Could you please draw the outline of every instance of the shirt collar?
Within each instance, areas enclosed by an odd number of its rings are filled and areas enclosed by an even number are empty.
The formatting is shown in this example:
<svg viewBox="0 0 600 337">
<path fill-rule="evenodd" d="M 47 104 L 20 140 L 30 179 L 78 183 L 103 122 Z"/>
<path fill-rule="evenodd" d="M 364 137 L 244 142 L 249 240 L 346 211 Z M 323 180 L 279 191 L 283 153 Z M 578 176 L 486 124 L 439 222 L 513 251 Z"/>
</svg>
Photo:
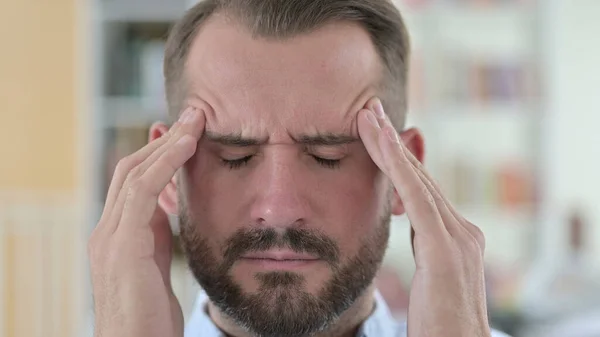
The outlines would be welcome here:
<svg viewBox="0 0 600 337">
<path fill-rule="evenodd" d="M 369 318 L 363 323 L 358 332 L 357 337 L 386 337 L 397 336 L 400 326 L 391 313 L 383 297 L 377 289 L 374 294 L 375 300 L 375 309 Z"/>
</svg>

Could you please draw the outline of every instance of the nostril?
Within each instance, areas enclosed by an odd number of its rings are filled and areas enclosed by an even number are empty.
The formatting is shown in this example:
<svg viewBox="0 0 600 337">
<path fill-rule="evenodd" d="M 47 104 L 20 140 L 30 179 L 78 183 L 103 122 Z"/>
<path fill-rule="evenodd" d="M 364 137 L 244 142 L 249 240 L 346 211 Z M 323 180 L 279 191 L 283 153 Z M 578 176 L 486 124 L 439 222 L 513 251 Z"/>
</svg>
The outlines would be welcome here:
<svg viewBox="0 0 600 337">
<path fill-rule="evenodd" d="M 292 227 L 300 228 L 305 226 L 306 222 L 304 219 L 299 219 L 295 221 L 292 225 Z"/>
<path fill-rule="evenodd" d="M 266 220 L 266 219 L 261 217 L 261 218 L 256 219 L 256 225 L 260 227 L 281 228 L 300 228 L 305 227 L 306 223 L 305 219 L 301 218 L 294 221 L 286 221 L 282 219 L 280 219 L 284 221 L 277 221 L 274 219 L 270 221 Z"/>
</svg>

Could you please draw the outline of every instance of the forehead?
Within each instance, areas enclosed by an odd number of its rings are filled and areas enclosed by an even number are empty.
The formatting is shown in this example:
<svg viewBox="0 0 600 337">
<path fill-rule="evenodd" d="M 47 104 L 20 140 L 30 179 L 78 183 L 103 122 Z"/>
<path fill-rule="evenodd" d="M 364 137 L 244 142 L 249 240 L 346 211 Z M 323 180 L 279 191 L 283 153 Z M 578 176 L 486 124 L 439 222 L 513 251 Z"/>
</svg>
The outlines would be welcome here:
<svg viewBox="0 0 600 337">
<path fill-rule="evenodd" d="M 191 99 L 210 107 L 207 112 L 207 127 L 219 132 L 230 132 L 241 133 L 257 137 L 283 138 L 287 135 L 321 132 L 333 132 L 352 131 L 356 114 L 369 98 L 375 95 L 381 76 L 381 63 L 367 32 L 357 24 L 342 22 L 331 23 L 313 32 L 281 40 L 254 37 L 244 28 L 222 15 L 215 15 L 202 27 L 191 48 L 187 64 L 186 75 L 189 82 Z"/>
</svg>

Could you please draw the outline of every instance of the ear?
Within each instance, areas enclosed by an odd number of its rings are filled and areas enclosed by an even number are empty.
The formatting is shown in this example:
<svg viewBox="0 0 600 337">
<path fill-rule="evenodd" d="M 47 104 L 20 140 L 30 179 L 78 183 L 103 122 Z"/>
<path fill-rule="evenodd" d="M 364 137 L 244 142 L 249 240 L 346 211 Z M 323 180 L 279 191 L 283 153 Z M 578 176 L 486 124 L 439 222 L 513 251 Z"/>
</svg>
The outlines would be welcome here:
<svg viewBox="0 0 600 337">
<path fill-rule="evenodd" d="M 414 128 L 410 128 L 400 133 L 401 140 L 408 150 L 414 155 L 416 159 L 422 163 L 424 162 L 425 150 L 424 138 L 420 130 Z M 400 215 L 404 214 L 405 210 L 402 201 L 399 196 L 397 191 L 395 189 L 392 201 L 392 215 Z"/>
<path fill-rule="evenodd" d="M 175 175 L 159 195 L 158 200 L 158 205 L 162 208 L 164 212 L 170 215 L 177 215 L 178 213 L 177 204 L 178 206 L 177 193 L 177 175 Z M 169 127 L 165 123 L 159 122 L 155 122 L 151 127 L 149 133 L 149 142 L 153 141 L 159 138 L 165 134 L 169 131 Z"/>
</svg>

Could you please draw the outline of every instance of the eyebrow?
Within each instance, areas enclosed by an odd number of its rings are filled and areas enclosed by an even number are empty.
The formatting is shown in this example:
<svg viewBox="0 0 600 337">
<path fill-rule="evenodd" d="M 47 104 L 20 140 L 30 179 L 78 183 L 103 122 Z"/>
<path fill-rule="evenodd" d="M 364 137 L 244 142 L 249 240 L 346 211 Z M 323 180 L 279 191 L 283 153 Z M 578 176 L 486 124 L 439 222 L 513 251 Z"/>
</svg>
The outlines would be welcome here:
<svg viewBox="0 0 600 337">
<path fill-rule="evenodd" d="M 358 138 L 345 134 L 323 133 L 322 134 L 310 135 L 303 135 L 293 139 L 297 143 L 312 146 L 332 146 L 349 144 L 358 141 Z M 206 131 L 205 132 L 204 136 L 210 141 L 226 146 L 245 147 L 265 145 L 268 141 L 268 137 L 263 139 L 255 138 L 243 137 L 239 134 L 219 134 L 214 132 Z"/>
<path fill-rule="evenodd" d="M 345 134 L 323 133 L 325 134 L 309 135 L 304 135 L 300 137 L 297 141 L 299 143 L 312 146 L 330 146 L 343 145 L 355 142 L 359 140 L 358 138 Z"/>
<path fill-rule="evenodd" d="M 262 139 L 242 137 L 240 134 L 220 134 L 213 132 L 209 131 L 205 131 L 204 136 L 205 137 L 212 142 L 227 146 L 245 147 L 262 145 L 266 143 L 268 139 Z"/>
</svg>

